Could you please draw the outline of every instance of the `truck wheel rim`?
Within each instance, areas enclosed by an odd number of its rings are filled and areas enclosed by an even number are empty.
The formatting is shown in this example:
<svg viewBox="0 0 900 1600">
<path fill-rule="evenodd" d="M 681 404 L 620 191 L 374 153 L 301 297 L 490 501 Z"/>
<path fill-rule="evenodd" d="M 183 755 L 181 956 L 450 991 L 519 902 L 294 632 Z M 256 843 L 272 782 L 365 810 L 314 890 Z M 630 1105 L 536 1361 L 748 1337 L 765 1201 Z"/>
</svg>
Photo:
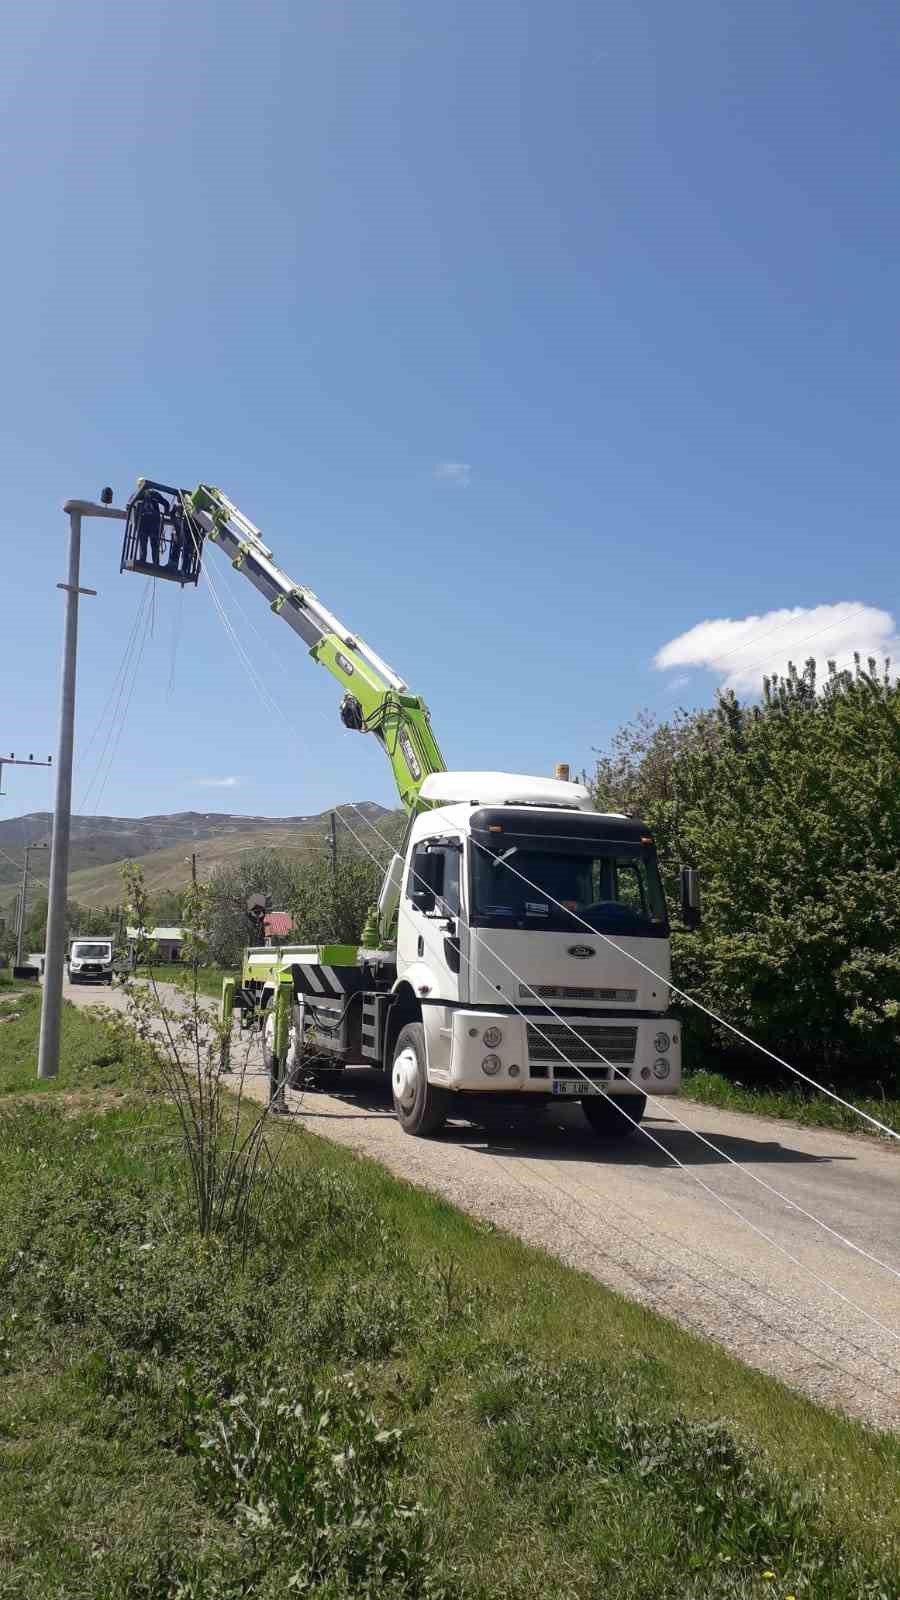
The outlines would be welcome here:
<svg viewBox="0 0 900 1600">
<path fill-rule="evenodd" d="M 404 1113 L 412 1112 L 415 1102 L 419 1071 L 417 1057 L 412 1048 L 406 1048 L 397 1055 L 394 1061 L 392 1071 L 392 1085 L 395 1101 Z"/>
</svg>

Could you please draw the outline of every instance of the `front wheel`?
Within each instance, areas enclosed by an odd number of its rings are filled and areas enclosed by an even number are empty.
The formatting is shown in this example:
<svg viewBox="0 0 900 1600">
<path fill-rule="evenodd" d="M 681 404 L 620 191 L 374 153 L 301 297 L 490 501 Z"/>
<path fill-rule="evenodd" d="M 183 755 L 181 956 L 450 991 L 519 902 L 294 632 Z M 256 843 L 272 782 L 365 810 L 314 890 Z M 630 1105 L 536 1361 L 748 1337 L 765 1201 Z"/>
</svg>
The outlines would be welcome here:
<svg viewBox="0 0 900 1600">
<path fill-rule="evenodd" d="M 629 1094 L 616 1098 L 599 1095 L 587 1096 L 581 1103 L 585 1117 L 592 1131 L 597 1137 L 607 1140 L 621 1140 L 632 1136 L 640 1123 L 646 1107 L 646 1096 L 642 1094 Z"/>
<path fill-rule="evenodd" d="M 447 1092 L 428 1083 L 425 1032 L 421 1022 L 413 1022 L 402 1028 L 396 1042 L 391 1072 L 392 1092 L 395 1111 L 403 1131 L 413 1136 L 429 1136 L 439 1131 L 446 1119 L 448 1104 Z"/>
</svg>

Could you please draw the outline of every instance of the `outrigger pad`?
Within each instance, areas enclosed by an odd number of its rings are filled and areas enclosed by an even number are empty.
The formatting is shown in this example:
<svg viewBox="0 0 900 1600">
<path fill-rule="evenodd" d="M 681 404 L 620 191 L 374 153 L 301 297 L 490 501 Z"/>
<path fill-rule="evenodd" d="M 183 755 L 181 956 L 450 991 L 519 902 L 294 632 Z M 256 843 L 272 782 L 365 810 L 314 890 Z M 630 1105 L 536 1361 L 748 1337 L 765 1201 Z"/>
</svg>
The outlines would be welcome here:
<svg viewBox="0 0 900 1600">
<path fill-rule="evenodd" d="M 198 584 L 201 571 L 204 531 L 185 508 L 189 492 L 148 479 L 141 479 L 128 504 L 120 565 L 120 569 L 174 582 L 182 586 Z"/>
</svg>

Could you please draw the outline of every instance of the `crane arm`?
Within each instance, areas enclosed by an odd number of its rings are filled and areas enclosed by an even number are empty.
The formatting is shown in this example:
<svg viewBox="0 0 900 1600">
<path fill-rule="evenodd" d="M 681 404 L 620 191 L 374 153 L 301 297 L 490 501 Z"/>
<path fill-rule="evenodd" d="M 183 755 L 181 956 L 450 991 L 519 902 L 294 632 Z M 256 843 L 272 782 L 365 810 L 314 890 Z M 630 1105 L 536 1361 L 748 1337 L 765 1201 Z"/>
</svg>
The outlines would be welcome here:
<svg viewBox="0 0 900 1600">
<path fill-rule="evenodd" d="M 427 707 L 420 697 L 410 694 L 407 684 L 360 638 L 331 613 L 308 587 L 296 584 L 275 562 L 259 531 L 220 489 L 202 483 L 187 499 L 193 517 L 210 539 L 231 558 L 232 566 L 252 583 L 269 603 L 272 611 L 292 628 L 306 644 L 312 657 L 335 677 L 345 691 L 340 710 L 342 722 L 351 729 L 375 734 L 390 762 L 402 804 L 412 814 L 419 808 L 419 791 L 426 776 L 446 769 L 433 733 Z"/>
</svg>

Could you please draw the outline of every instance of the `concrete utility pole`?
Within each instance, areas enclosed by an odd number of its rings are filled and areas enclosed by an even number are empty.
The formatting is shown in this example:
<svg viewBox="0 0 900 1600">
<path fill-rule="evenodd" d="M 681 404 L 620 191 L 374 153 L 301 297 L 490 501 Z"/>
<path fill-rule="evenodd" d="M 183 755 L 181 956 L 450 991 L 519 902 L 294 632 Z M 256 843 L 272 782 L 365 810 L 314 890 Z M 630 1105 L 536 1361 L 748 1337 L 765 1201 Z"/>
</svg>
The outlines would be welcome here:
<svg viewBox="0 0 900 1600">
<path fill-rule="evenodd" d="M 79 588 L 81 529 L 83 517 L 113 518 L 124 521 L 128 513 L 111 505 L 71 499 L 62 508 L 69 517 L 68 576 L 66 583 L 56 585 L 66 592 L 65 622 L 60 710 L 59 743 L 56 770 L 56 796 L 52 838 L 45 971 L 37 1076 L 42 1079 L 56 1077 L 59 1069 L 59 1043 L 66 928 L 65 924 L 71 812 L 72 769 L 73 759 L 78 618 L 78 601 L 81 594 L 96 595 L 96 590 Z"/>
<path fill-rule="evenodd" d="M 335 812 L 331 810 L 330 817 L 330 845 L 331 867 L 333 883 L 336 883 L 337 877 L 337 850 L 336 821 Z"/>
<path fill-rule="evenodd" d="M 23 951 L 27 906 L 29 863 L 29 856 L 32 851 L 50 848 L 46 843 L 34 843 L 26 846 L 18 905 L 16 959 L 16 966 L 20 968 L 23 964 Z"/>
</svg>

